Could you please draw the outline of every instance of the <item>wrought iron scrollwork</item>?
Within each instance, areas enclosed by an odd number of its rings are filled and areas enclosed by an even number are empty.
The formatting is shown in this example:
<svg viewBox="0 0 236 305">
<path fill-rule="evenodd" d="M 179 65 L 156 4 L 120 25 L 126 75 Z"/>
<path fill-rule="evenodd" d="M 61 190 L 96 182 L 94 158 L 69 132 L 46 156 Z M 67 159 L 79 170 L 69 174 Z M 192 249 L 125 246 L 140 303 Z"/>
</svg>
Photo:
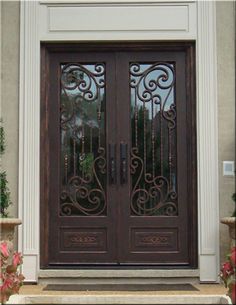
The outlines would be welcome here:
<svg viewBox="0 0 236 305">
<path fill-rule="evenodd" d="M 103 63 L 89 64 L 69 63 L 61 66 L 61 143 L 62 151 L 61 172 L 64 173 L 61 178 L 60 213 L 64 216 L 77 215 L 81 216 L 102 215 L 106 214 L 106 162 L 105 139 L 104 125 L 105 101 L 105 66 Z"/>
<path fill-rule="evenodd" d="M 132 137 L 131 160 L 131 175 L 132 179 L 131 202 L 131 214 L 140 216 L 155 215 L 169 216 L 178 214 L 177 201 L 176 172 L 176 154 L 175 149 L 176 145 L 176 108 L 174 98 L 175 72 L 173 63 L 158 62 L 153 64 L 131 63 L 130 68 L 131 111 Z"/>
</svg>

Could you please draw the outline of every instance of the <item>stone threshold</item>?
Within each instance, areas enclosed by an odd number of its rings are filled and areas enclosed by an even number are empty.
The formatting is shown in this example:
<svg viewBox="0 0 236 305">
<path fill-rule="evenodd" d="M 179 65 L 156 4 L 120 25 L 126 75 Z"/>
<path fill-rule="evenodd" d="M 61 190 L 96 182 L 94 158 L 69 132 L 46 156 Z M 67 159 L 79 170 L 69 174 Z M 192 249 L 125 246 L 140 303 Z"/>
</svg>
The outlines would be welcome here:
<svg viewBox="0 0 236 305">
<path fill-rule="evenodd" d="M 60 270 L 40 270 L 39 274 L 38 283 L 43 285 L 52 284 L 109 284 L 127 284 L 125 283 L 134 284 L 161 284 L 170 283 L 174 284 L 181 283 L 195 283 L 199 282 L 199 270 L 195 269 L 187 270 L 180 269 L 166 270 L 155 269 L 115 270 L 107 270 L 103 269 L 97 270 Z"/>
<path fill-rule="evenodd" d="M 47 278 L 52 277 L 57 278 L 74 277 L 79 278 L 77 277 L 84 278 L 157 278 L 190 277 L 199 277 L 199 269 L 130 269 L 126 270 L 108 269 L 76 269 L 71 270 L 69 269 L 45 269 L 39 271 L 39 278 Z"/>
<path fill-rule="evenodd" d="M 125 295 L 121 294 L 91 295 L 70 296 L 66 295 L 52 296 L 54 295 L 13 295 L 10 299 L 8 303 L 11 304 L 134 304 L 132 305 L 139 304 L 232 304 L 228 296 L 222 295 L 172 295 L 145 295 L 136 293 L 138 294 Z"/>
</svg>

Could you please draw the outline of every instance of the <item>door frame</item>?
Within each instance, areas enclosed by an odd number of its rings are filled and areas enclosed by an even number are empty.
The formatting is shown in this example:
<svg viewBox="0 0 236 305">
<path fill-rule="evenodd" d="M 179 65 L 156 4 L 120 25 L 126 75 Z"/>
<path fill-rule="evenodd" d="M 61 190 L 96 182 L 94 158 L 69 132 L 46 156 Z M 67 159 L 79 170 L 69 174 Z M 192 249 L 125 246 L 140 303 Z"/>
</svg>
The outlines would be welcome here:
<svg viewBox="0 0 236 305">
<path fill-rule="evenodd" d="M 150 1 L 138 0 L 131 0 L 55 1 L 42 0 L 44 1 L 21 1 L 20 74 L 19 125 L 19 200 L 18 215 L 24 223 L 19 229 L 18 247 L 24 256 L 24 262 L 23 271 L 26 277 L 26 281 L 37 281 L 39 269 L 39 243 L 40 237 L 39 214 L 40 205 L 39 172 L 39 153 L 40 149 L 39 140 L 40 122 L 39 118 L 40 108 L 40 42 L 47 41 L 126 41 L 192 40 L 196 41 L 197 109 L 198 192 L 198 247 L 200 278 L 202 282 L 218 282 L 219 254 L 219 198 L 218 175 L 218 134 L 217 91 L 216 31 L 216 2 L 187 0 L 169 2 L 154 0 Z M 73 28 L 74 24 L 72 20 L 66 24 L 58 22 L 61 13 L 71 10 L 83 13 L 84 9 L 93 11 L 98 8 L 106 7 L 105 16 L 102 23 L 98 20 L 88 20 L 90 24 L 83 24 L 83 28 Z M 145 30 L 130 22 L 131 10 L 135 10 L 137 16 L 141 18 Z M 149 19 L 144 15 L 153 10 L 167 22 L 159 22 L 157 17 L 151 25 Z M 113 17 L 118 6 L 125 13 L 124 22 L 117 22 L 117 18 Z M 175 14 L 176 18 L 168 18 L 170 12 Z"/>
<path fill-rule="evenodd" d="M 164 57 L 166 51 L 169 55 L 172 52 L 184 52 L 186 57 L 186 62 L 184 67 L 186 70 L 186 76 L 189 76 L 186 85 L 186 106 L 187 118 L 185 122 L 188 133 L 186 137 L 187 143 L 186 149 L 188 172 L 188 178 L 189 183 L 186 184 L 186 190 L 189 202 L 191 203 L 188 209 L 188 225 L 189 263 L 190 267 L 183 263 L 182 268 L 198 268 L 198 260 L 197 253 L 198 249 L 197 240 L 197 162 L 196 139 L 196 92 L 195 83 L 196 79 L 195 66 L 195 42 L 139 42 L 117 43 L 113 42 L 91 43 L 92 42 L 67 44 L 65 43 L 41 43 L 41 105 L 40 128 L 40 226 L 40 266 L 44 269 L 55 269 L 60 268 L 60 263 L 56 264 L 49 264 L 48 254 L 49 240 L 50 215 L 48 206 L 50 194 L 50 181 L 52 177 L 49 170 L 49 160 L 50 156 L 49 149 L 50 144 L 48 134 L 50 130 L 48 127 L 48 118 L 50 110 L 48 80 L 50 80 L 48 73 L 50 62 L 48 57 L 62 53 L 70 57 L 70 51 L 73 55 L 77 52 L 90 54 L 95 51 L 94 55 L 100 52 L 111 54 L 115 57 L 115 53 L 124 52 L 152 52 L 160 52 Z M 122 263 L 118 265 L 111 263 L 80 263 L 76 268 L 109 268 L 126 269 L 135 265 L 139 268 L 146 268 L 161 269 L 160 264 L 152 262 L 148 263 Z M 117 111 L 117 121 L 122 121 L 122 115 L 124 109 Z M 181 263 L 172 266 L 172 262 L 164 267 L 181 268 Z M 119 173 L 119 157 L 117 157 L 117 170 Z M 124 95 L 117 100 L 127 100 Z M 121 248 L 117 249 L 123 253 L 126 251 Z M 123 190 L 120 188 L 120 196 L 122 197 Z M 120 83 L 117 78 L 117 83 L 123 88 Z M 69 268 L 68 264 L 63 267 Z M 117 227 L 121 229 L 121 224 Z M 114 142 L 118 145 L 118 141 Z"/>
</svg>

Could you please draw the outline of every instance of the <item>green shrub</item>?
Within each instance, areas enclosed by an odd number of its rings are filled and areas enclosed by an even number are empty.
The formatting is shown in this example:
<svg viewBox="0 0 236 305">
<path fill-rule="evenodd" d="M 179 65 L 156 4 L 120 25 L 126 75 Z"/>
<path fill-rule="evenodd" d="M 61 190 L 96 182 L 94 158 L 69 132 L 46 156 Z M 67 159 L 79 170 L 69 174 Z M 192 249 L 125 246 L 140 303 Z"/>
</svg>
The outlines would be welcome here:
<svg viewBox="0 0 236 305">
<path fill-rule="evenodd" d="M 1 217 L 7 217 L 8 215 L 8 213 L 6 211 L 7 209 L 12 203 L 10 199 L 10 192 L 8 186 L 8 182 L 6 176 L 6 172 L 4 171 L 2 172 L 0 172 L 0 213 Z"/>
<path fill-rule="evenodd" d="M 4 129 L 2 125 L 2 119 L 0 119 L 0 156 L 4 154 L 3 153 L 5 152 L 5 136 Z"/>
<path fill-rule="evenodd" d="M 10 192 L 8 187 L 8 183 L 7 179 L 6 172 L 1 170 L 0 173 L 0 217 L 7 217 L 8 215 L 8 213 L 6 211 L 7 209 L 12 203 L 10 199 Z M 0 156 L 2 156 L 4 154 L 5 150 L 5 136 L 4 129 L 2 125 L 2 121 L 0 118 Z"/>
<path fill-rule="evenodd" d="M 232 217 L 236 217 L 236 194 L 235 192 L 232 196 L 232 198 L 235 204 L 234 211 L 232 215 Z"/>
</svg>

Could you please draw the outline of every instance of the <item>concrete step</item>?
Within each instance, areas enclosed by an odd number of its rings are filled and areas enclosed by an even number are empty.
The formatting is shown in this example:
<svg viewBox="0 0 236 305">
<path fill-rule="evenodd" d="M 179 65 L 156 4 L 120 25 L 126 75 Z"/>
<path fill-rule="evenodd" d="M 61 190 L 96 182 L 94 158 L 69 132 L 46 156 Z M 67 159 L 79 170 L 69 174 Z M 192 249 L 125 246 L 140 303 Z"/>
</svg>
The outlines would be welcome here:
<svg viewBox="0 0 236 305">
<path fill-rule="evenodd" d="M 190 291 L 175 289 L 171 284 L 168 288 L 168 290 L 142 291 L 79 291 L 79 289 L 71 291 L 49 290 L 45 290 L 45 286 L 41 285 L 29 285 L 25 284 L 20 290 L 20 294 L 18 295 L 11 296 L 9 304 L 84 304 L 115 304 L 161 304 L 231 304 L 229 299 L 226 295 L 227 289 L 221 284 L 193 284 L 195 289 L 189 290 Z"/>
<path fill-rule="evenodd" d="M 222 295 L 156 295 L 146 295 L 137 293 L 135 294 L 125 294 L 87 295 L 71 295 L 73 296 L 65 295 L 15 295 L 10 298 L 9 304 L 84 304 L 82 305 L 89 304 L 131 304 L 135 305 L 146 304 L 232 304 L 228 296 Z"/>
</svg>

